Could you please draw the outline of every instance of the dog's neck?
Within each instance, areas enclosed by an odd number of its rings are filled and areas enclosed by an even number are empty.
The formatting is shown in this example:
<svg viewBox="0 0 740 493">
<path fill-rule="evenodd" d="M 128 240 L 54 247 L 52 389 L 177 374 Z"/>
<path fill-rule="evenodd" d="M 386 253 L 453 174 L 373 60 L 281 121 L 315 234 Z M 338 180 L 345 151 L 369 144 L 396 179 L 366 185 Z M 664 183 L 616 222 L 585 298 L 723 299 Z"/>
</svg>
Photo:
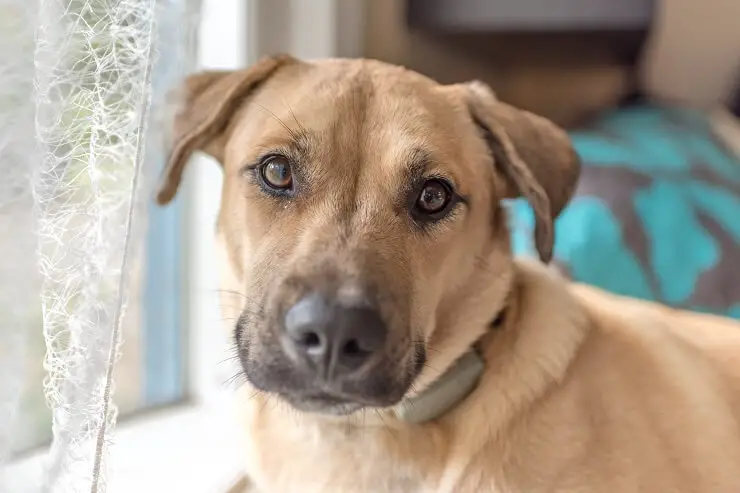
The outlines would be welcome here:
<svg viewBox="0 0 740 493">
<path fill-rule="evenodd" d="M 491 428 L 503 428 L 517 412 L 521 412 L 552 384 L 561 380 L 587 333 L 587 314 L 571 294 L 562 278 L 549 268 L 531 261 L 517 261 L 516 274 L 509 295 L 503 304 L 506 308 L 497 330 L 486 330 L 474 345 L 479 353 L 482 365 L 471 360 L 462 363 L 463 369 L 452 364 L 442 377 L 436 377 L 417 395 L 421 396 L 438 381 L 441 387 L 455 386 L 455 376 L 465 372 L 469 388 L 454 395 L 455 399 L 446 400 L 432 389 L 424 402 L 413 400 L 414 406 L 430 406 L 413 417 L 405 416 L 394 407 L 391 411 L 391 419 L 381 420 L 383 426 L 396 420 L 398 426 L 412 425 L 416 422 L 437 422 L 460 412 L 474 412 L 472 407 L 484 409 Z M 502 392 L 498 398 L 488 395 L 483 399 L 476 393 L 479 387 L 491 387 L 493 385 Z M 554 333 L 550 327 L 558 327 Z M 475 404 L 468 405 L 472 398 Z"/>
<path fill-rule="evenodd" d="M 394 413 L 403 422 L 419 424 L 439 418 L 460 404 L 475 388 L 485 369 L 485 361 L 475 344 L 439 377 L 420 393 L 406 398 L 394 408 Z M 493 331 L 502 324 L 505 310 L 501 310 L 490 325 Z"/>
<path fill-rule="evenodd" d="M 479 379 L 485 368 L 485 363 L 476 349 L 472 348 L 426 389 L 416 396 L 406 398 L 393 410 L 400 420 L 410 423 L 423 423 L 439 418 L 455 407 L 467 397 L 477 385 Z"/>
</svg>

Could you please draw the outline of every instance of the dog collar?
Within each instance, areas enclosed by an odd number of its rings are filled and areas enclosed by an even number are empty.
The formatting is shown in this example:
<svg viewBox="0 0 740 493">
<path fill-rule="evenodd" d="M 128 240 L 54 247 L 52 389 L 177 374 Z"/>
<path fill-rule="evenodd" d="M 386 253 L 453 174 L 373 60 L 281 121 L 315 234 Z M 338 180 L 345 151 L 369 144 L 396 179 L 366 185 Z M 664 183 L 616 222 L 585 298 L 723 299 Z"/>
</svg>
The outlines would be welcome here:
<svg viewBox="0 0 740 493">
<path fill-rule="evenodd" d="M 456 406 L 466 398 L 476 386 L 480 376 L 483 372 L 485 367 L 484 360 L 474 348 L 465 354 L 426 389 L 416 396 L 405 398 L 395 409 L 396 416 L 403 421 L 417 424 L 429 421 L 441 416 Z"/>
<path fill-rule="evenodd" d="M 461 403 L 476 387 L 479 379 L 485 368 L 485 362 L 475 344 L 445 372 L 427 388 L 418 395 L 405 398 L 394 409 L 396 415 L 400 420 L 411 423 L 420 424 L 440 417 Z M 489 326 L 494 329 L 501 328 L 506 312 L 503 308 Z"/>
</svg>

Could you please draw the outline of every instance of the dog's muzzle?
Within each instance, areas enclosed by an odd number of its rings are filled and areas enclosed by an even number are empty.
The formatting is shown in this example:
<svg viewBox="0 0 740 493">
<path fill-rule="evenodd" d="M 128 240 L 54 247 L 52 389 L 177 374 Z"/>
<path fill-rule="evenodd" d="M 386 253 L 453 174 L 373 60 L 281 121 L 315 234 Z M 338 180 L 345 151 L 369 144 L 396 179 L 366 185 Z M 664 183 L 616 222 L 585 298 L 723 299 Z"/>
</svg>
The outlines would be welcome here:
<svg viewBox="0 0 740 493">
<path fill-rule="evenodd" d="M 423 367 L 426 353 L 422 344 L 406 335 L 411 332 L 400 318 L 393 318 L 393 307 L 383 307 L 367 290 L 345 288 L 341 290 L 311 287 L 307 290 L 296 282 L 297 289 L 290 286 L 276 293 L 273 302 L 268 302 L 272 316 L 261 320 L 255 318 L 251 326 L 247 315 L 238 334 L 248 333 L 236 341 L 240 346 L 240 360 L 247 379 L 256 389 L 275 394 L 300 411 L 337 415 L 350 413 L 368 407 L 383 408 L 390 407 L 400 402 Z"/>
</svg>

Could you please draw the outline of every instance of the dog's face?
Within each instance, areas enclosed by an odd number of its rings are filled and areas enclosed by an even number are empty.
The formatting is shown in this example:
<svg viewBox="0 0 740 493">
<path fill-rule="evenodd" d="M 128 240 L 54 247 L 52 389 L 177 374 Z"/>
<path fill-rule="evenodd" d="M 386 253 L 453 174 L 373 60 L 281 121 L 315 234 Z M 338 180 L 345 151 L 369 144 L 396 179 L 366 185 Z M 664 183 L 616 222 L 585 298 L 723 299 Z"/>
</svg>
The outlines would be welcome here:
<svg viewBox="0 0 740 493">
<path fill-rule="evenodd" d="M 224 290 L 232 307 L 237 303 L 235 339 L 244 373 L 255 388 L 278 395 L 299 410 L 343 415 L 364 407 L 385 407 L 395 405 L 419 383 L 432 379 L 477 339 L 500 308 L 512 278 L 505 217 L 499 200 L 525 194 L 538 216 L 536 239 L 543 260 L 549 260 L 552 247 L 552 219 L 567 201 L 577 177 L 578 164 L 564 134 L 547 121 L 503 105 L 480 83 L 443 86 L 402 68 L 365 60 L 331 60 L 308 63 L 282 57 L 266 59 L 245 71 L 197 74 L 188 80 L 186 103 L 176 123 L 175 144 L 160 202 L 165 203 L 174 196 L 184 164 L 192 151 L 200 148 L 222 162 L 225 178 L 218 228 L 225 255 Z"/>
</svg>

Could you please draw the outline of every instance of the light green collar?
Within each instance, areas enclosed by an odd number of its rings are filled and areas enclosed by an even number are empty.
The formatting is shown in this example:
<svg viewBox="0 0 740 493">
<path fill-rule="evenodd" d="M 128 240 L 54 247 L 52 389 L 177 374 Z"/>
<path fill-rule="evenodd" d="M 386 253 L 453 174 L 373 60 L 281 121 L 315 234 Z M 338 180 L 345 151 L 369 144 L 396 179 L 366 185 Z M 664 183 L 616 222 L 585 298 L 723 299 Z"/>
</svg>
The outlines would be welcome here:
<svg viewBox="0 0 740 493">
<path fill-rule="evenodd" d="M 418 424 L 435 419 L 445 414 L 464 400 L 477 385 L 479 379 L 485 368 L 485 362 L 478 352 L 473 348 L 466 353 L 444 373 L 426 389 L 416 396 L 406 398 L 396 406 L 394 411 L 399 419 L 406 422 Z"/>
</svg>

